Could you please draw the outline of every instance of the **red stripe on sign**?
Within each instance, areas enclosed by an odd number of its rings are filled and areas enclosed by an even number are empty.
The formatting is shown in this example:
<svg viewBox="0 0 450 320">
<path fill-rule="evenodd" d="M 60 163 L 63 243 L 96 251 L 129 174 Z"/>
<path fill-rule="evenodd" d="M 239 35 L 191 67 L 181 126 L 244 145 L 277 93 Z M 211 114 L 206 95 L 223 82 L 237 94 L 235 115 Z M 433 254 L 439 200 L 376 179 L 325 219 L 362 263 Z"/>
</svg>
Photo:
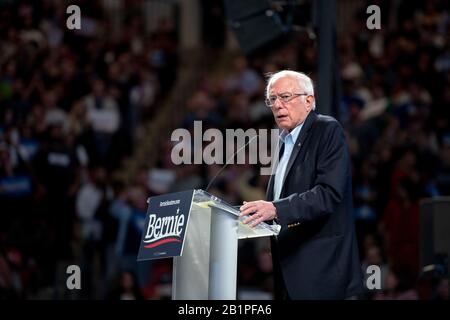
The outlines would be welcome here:
<svg viewBox="0 0 450 320">
<path fill-rule="evenodd" d="M 166 238 L 168 239 L 163 239 L 154 243 L 144 246 L 144 248 L 153 248 L 166 243 L 178 242 L 179 243 L 182 241 L 176 238 Z"/>
</svg>

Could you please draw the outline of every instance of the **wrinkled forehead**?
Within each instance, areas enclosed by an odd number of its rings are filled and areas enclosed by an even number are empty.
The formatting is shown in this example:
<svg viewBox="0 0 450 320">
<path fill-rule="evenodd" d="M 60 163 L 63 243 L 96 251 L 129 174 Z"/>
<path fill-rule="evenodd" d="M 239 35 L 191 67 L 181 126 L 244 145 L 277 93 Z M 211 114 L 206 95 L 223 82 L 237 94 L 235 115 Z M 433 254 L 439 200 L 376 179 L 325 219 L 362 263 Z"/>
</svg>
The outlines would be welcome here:
<svg viewBox="0 0 450 320">
<path fill-rule="evenodd" d="M 302 88 L 300 88 L 299 80 L 293 77 L 286 76 L 281 78 L 277 79 L 272 83 L 271 84 L 269 88 L 269 94 L 278 94 L 286 92 L 295 92 Z"/>
</svg>

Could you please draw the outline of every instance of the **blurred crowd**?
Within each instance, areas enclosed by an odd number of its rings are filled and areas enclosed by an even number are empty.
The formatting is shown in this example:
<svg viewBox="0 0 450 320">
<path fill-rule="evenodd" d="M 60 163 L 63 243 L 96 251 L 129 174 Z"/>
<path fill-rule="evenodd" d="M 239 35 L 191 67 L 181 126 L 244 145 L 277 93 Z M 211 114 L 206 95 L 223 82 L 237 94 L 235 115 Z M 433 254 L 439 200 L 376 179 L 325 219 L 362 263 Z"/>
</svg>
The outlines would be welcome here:
<svg viewBox="0 0 450 320">
<path fill-rule="evenodd" d="M 111 32 L 112 27 L 108 13 L 100 1 L 78 1 L 82 9 L 82 27 L 79 31 L 66 29 L 66 4 L 61 1 L 23 1 L 19 2 L 3 2 L 0 6 L 0 119 L 0 298 L 65 298 L 65 272 L 67 264 L 81 265 L 83 278 L 81 298 L 100 298 L 105 296 L 116 284 L 134 282 L 133 277 L 126 276 L 137 273 L 136 256 L 148 193 L 145 176 L 138 175 L 132 184 L 126 185 L 113 174 L 123 169 L 123 161 L 133 155 L 138 126 L 153 117 L 155 107 L 167 95 L 174 83 L 177 65 L 177 41 L 171 24 L 164 20 L 159 21 L 156 31 L 145 33 L 143 15 L 131 13 L 123 16 L 123 29 L 119 36 Z M 117 270 L 129 272 L 120 277 Z"/>
<path fill-rule="evenodd" d="M 82 6 L 89 28 L 76 32 L 65 29 L 65 5 L 52 1 L 8 3 L 0 6 L 0 239 L 0 298 L 37 299 L 162 299 L 170 297 L 171 259 L 137 263 L 136 259 L 149 196 L 195 188 L 205 188 L 222 165 L 174 165 L 171 160 L 170 132 L 165 132 L 153 143 L 158 162 L 149 169 L 144 162 L 130 185 L 113 174 L 123 169 L 123 160 L 132 157 L 139 125 L 151 121 L 173 86 L 178 69 L 178 42 L 172 23 L 162 19 L 154 32 L 144 34 L 144 19 L 138 14 L 127 16 L 120 36 L 111 33 L 108 16 L 98 1 L 84 1 Z M 353 167 L 354 214 L 363 273 L 373 264 L 381 267 L 382 285 L 381 290 L 367 290 L 364 299 L 444 299 L 449 296 L 446 280 L 438 277 L 425 278 L 419 267 L 419 202 L 422 198 L 450 195 L 450 12 L 444 1 L 399 1 L 391 21 L 383 17 L 382 30 L 366 29 L 365 1 L 338 41 L 341 93 L 336 116 L 345 128 Z M 271 110 L 264 105 L 265 74 L 282 69 L 299 70 L 317 80 L 317 42 L 305 32 L 292 33 L 268 53 L 248 57 L 238 54 L 219 72 L 205 73 L 182 109 L 186 110 L 177 126 L 191 130 L 195 121 L 202 120 L 203 129 L 275 128 Z M 267 239 L 239 241 L 238 294 L 240 298 L 270 299 L 272 292 L 270 249 Z M 230 164 L 215 180 L 209 191 L 233 204 L 264 198 L 269 176 L 260 175 L 259 166 Z M 65 287 L 66 267 L 72 264 L 81 265 L 83 290 L 68 291 Z M 222 48 L 225 37 L 206 32 L 203 39 L 214 51 Z M 204 7 L 218 17 L 224 8 L 215 1 Z M 222 31 L 215 18 L 206 21 L 215 26 L 210 30 Z M 377 1 L 384 13 L 389 2 Z"/>
</svg>

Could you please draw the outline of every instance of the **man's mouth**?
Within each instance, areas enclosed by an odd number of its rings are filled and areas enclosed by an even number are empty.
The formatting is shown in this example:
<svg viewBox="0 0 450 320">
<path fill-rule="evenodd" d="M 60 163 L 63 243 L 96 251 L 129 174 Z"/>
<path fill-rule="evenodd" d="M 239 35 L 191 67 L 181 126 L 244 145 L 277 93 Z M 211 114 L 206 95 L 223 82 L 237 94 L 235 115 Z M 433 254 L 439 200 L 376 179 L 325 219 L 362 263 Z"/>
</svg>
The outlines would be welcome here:
<svg viewBox="0 0 450 320">
<path fill-rule="evenodd" d="M 283 120 L 287 118 L 287 115 L 277 115 L 277 119 L 279 120 Z"/>
</svg>

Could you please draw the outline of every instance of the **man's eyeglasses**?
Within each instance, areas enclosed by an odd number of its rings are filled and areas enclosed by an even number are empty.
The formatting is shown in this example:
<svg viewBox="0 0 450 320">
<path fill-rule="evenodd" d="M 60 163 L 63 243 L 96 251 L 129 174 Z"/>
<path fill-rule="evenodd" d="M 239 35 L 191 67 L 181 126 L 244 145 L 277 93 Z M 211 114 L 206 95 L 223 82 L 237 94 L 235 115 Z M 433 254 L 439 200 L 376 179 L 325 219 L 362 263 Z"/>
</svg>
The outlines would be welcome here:
<svg viewBox="0 0 450 320">
<path fill-rule="evenodd" d="M 283 102 L 286 103 L 290 101 L 299 96 L 308 95 L 307 93 L 282 93 L 284 94 L 276 95 L 270 95 L 265 101 L 266 105 L 271 108 L 273 107 L 277 99 L 279 99 Z"/>
</svg>

